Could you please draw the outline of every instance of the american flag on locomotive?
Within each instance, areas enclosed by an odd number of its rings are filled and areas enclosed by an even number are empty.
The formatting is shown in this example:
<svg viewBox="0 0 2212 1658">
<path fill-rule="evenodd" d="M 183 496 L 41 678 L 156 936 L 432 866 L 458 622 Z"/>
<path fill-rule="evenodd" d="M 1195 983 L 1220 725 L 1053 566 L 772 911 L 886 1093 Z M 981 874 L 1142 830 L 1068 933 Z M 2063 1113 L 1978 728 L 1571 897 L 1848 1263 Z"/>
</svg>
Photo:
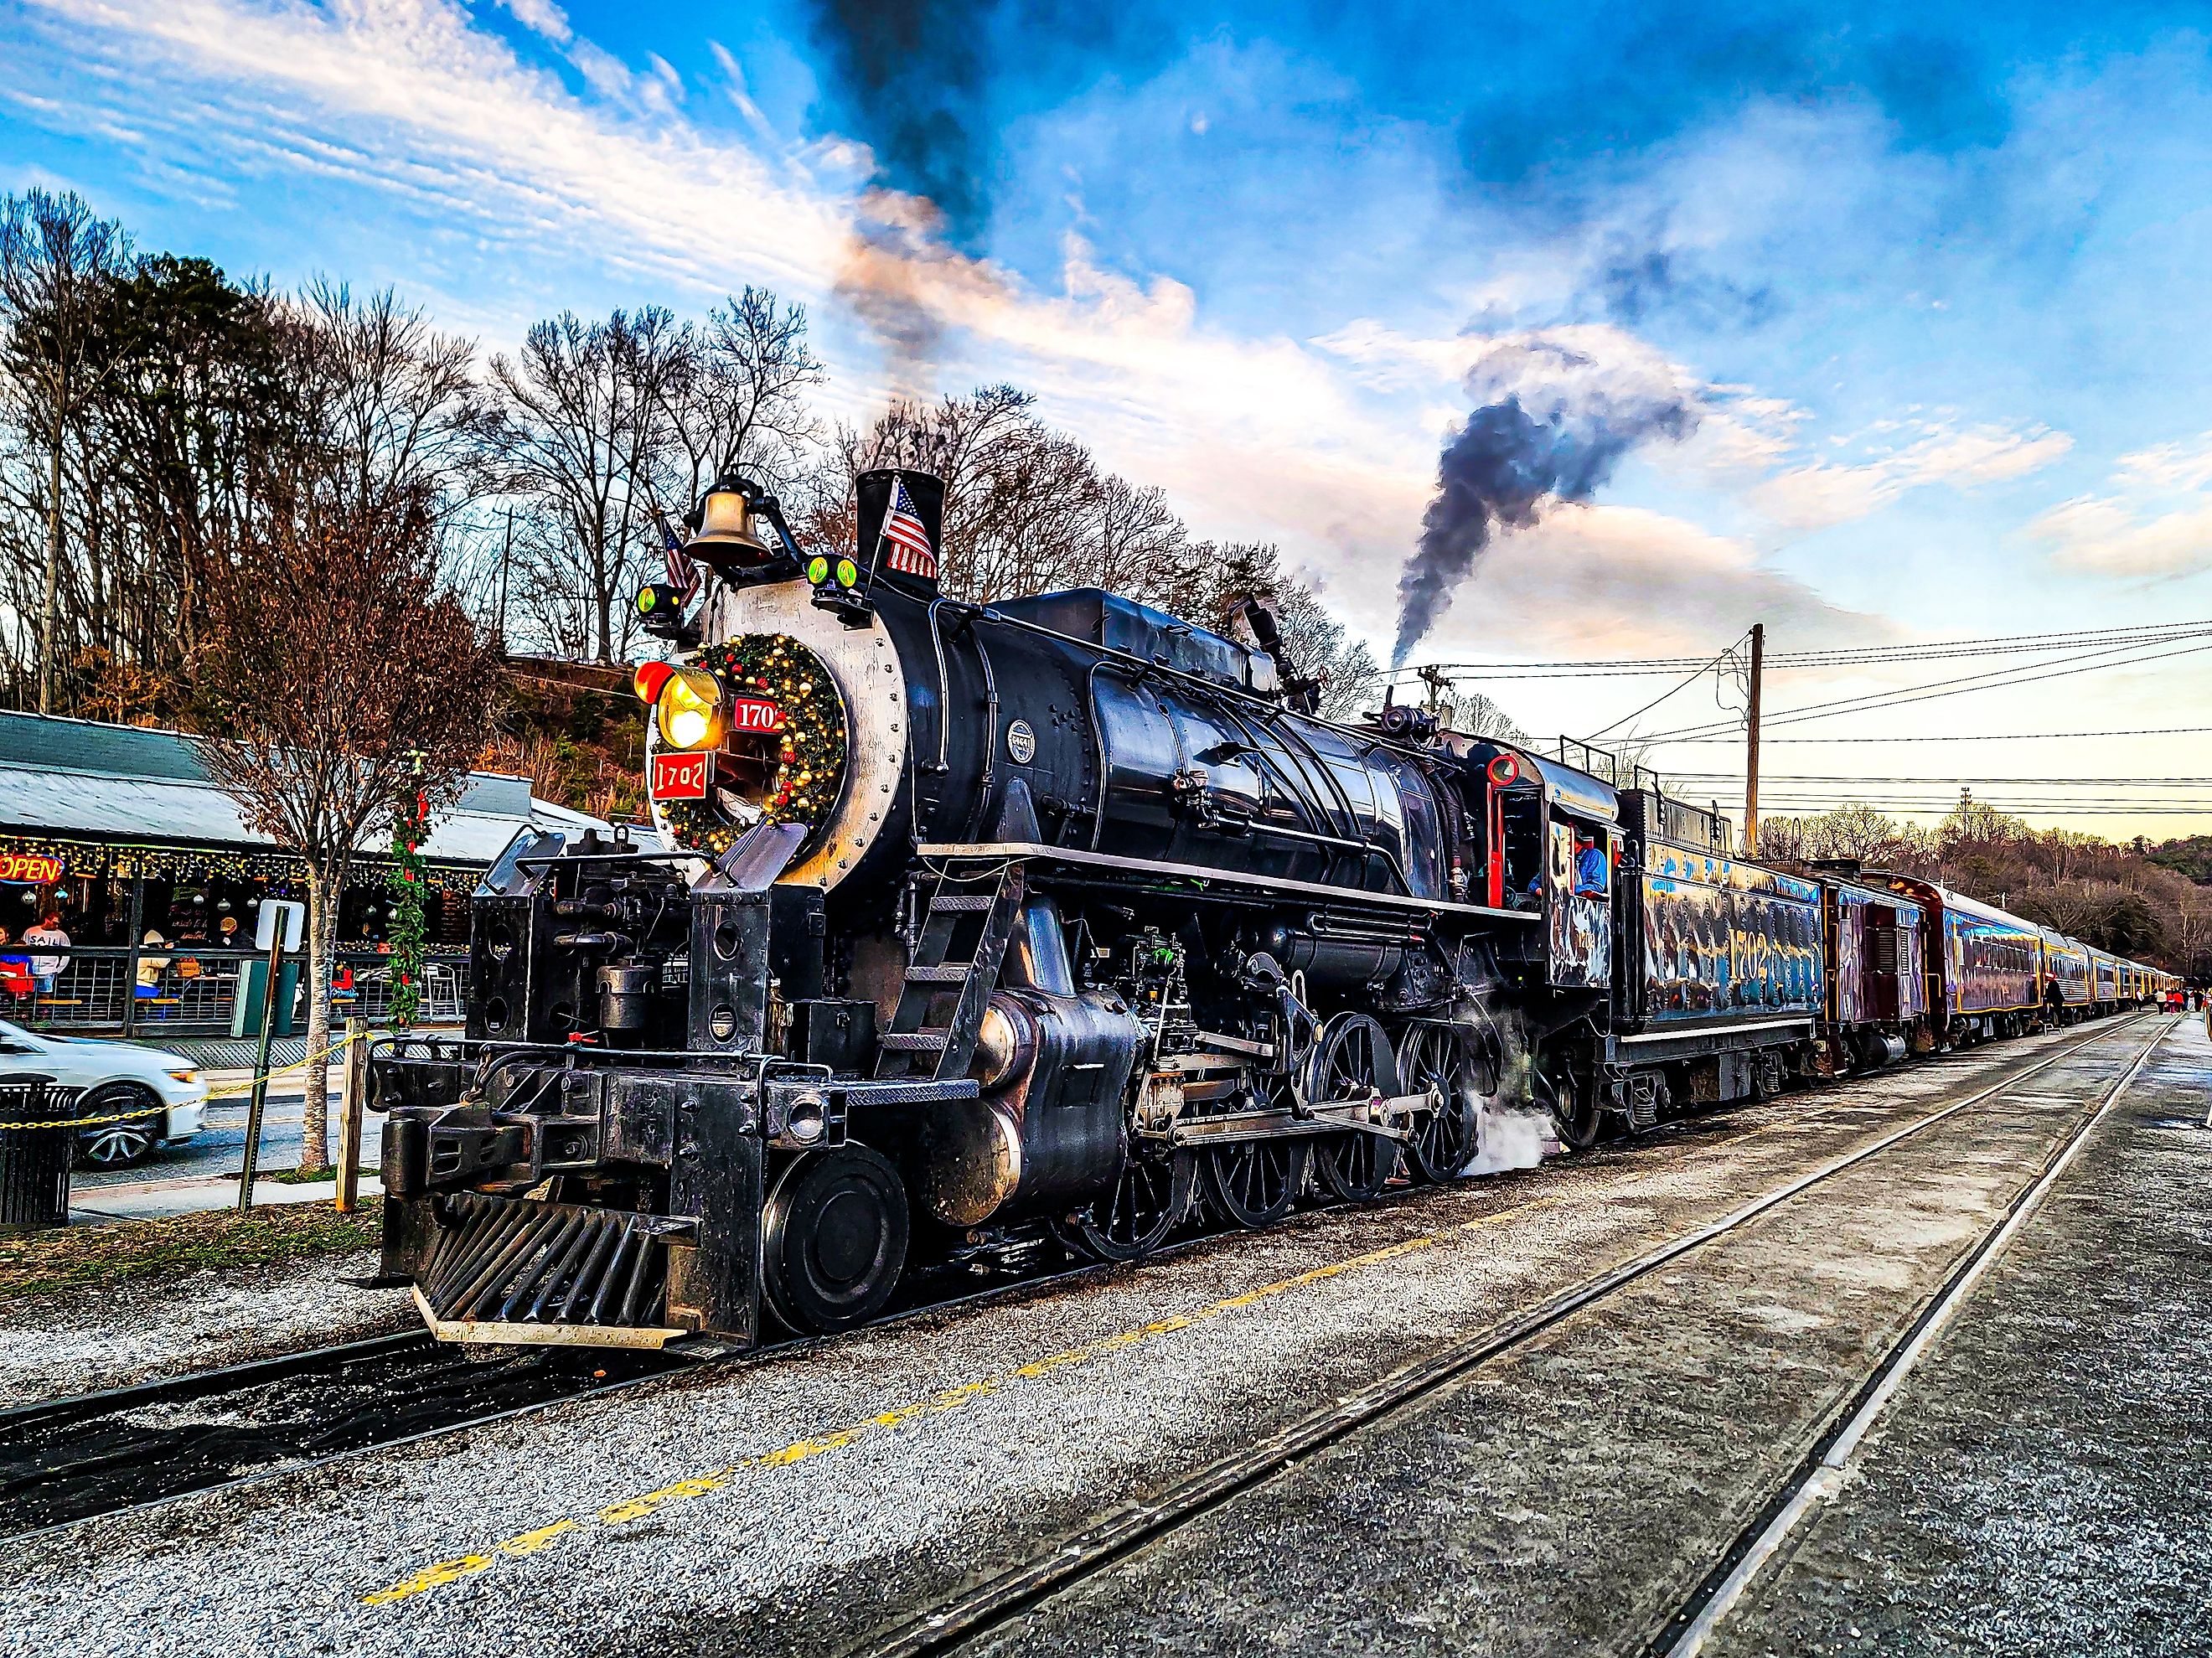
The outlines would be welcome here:
<svg viewBox="0 0 2212 1658">
<path fill-rule="evenodd" d="M 667 515 L 655 508 L 653 516 L 661 532 L 669 583 L 677 589 L 683 601 L 687 604 L 697 591 L 701 580 L 700 568 L 686 551 L 684 541 Z"/>
<path fill-rule="evenodd" d="M 882 539 L 888 544 L 887 562 L 891 569 L 934 580 L 938 575 L 938 566 L 924 522 L 903 486 L 903 480 L 896 477 L 882 531 Z"/>
</svg>

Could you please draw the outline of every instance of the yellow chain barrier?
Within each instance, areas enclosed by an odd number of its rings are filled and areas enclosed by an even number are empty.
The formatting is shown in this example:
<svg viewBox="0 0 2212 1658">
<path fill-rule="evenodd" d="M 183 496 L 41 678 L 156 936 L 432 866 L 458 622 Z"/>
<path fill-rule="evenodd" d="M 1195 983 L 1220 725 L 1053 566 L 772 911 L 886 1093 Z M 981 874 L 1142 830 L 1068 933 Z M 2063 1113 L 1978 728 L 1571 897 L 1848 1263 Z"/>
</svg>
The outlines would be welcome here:
<svg viewBox="0 0 2212 1658">
<path fill-rule="evenodd" d="M 0 1131 L 77 1128 L 141 1120 L 170 1108 L 165 1105 L 150 1110 L 142 1108 L 127 1112 L 52 1121 L 0 1121 Z M 305 1067 L 317 1060 L 339 1054 L 356 1038 L 348 1036 L 315 1054 L 242 1082 L 210 1089 L 206 1098 L 210 1099 L 248 1093 L 258 1082 L 271 1080 L 289 1072 Z"/>
</svg>

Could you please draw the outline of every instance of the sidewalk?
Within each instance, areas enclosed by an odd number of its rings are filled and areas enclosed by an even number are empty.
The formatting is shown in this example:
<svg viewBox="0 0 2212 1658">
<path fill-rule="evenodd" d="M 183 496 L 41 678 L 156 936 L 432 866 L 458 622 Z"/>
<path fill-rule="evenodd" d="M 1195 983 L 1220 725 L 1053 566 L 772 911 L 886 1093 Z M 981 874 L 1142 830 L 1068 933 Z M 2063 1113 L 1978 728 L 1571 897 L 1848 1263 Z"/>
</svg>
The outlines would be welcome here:
<svg viewBox="0 0 2212 1658">
<path fill-rule="evenodd" d="M 69 1217 L 72 1226 L 93 1226 L 230 1208 L 236 1201 L 239 1181 L 234 1175 L 191 1177 L 100 1186 L 72 1196 Z M 337 1195 L 336 1181 L 295 1184 L 258 1179 L 253 1191 L 256 1207 L 331 1200 Z M 374 1169 L 364 1169 L 358 1186 L 363 1199 L 381 1194 L 380 1179 Z"/>
</svg>

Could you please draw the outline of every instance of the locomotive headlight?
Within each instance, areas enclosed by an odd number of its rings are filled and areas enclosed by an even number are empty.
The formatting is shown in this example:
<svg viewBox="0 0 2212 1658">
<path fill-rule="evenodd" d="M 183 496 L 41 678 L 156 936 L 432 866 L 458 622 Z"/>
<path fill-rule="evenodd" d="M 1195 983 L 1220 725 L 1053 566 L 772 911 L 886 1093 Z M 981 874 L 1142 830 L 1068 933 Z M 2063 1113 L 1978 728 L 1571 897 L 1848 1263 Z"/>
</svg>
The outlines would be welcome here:
<svg viewBox="0 0 2212 1658">
<path fill-rule="evenodd" d="M 669 746 L 678 750 L 694 750 L 713 747 L 721 739 L 721 686 L 712 673 L 700 668 L 682 668 L 669 676 L 656 700 L 656 720 L 660 738 Z"/>
</svg>

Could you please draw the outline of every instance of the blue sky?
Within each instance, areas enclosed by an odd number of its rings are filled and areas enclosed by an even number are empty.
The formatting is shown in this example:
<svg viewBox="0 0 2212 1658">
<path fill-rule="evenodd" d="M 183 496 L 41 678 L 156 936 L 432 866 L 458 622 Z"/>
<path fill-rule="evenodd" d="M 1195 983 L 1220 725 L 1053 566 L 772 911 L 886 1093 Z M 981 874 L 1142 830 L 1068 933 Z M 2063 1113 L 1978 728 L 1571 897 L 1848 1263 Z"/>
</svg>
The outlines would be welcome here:
<svg viewBox="0 0 2212 1658">
<path fill-rule="evenodd" d="M 1711 651 L 1759 619 L 1776 649 L 2212 617 L 2211 44 L 2197 11 L 2163 6 L 1780 7 L 1723 21 L 1709 7 L 1181 6 L 783 0 L 758 7 L 246 0 L 11 0 L 0 6 L 0 185 L 70 185 L 157 244 L 292 282 L 319 271 L 399 289 L 496 350 L 540 314 L 657 301 L 690 313 L 747 281 L 810 304 L 840 414 L 863 417 L 893 383 L 939 391 L 1011 378 L 1131 477 L 1163 484 L 1203 532 L 1276 539 L 1382 650 L 1392 641 L 1395 582 L 1434 486 L 1439 444 L 1478 400 L 1505 392 L 1571 416 L 1660 394 L 1695 411 L 1693 430 L 1639 440 L 1589 502 L 1499 539 L 1416 658 L 1589 657 Z M 1804 734 L 1902 736 L 2209 724 L 2207 655 L 1807 726 Z M 1902 775 L 2212 774 L 2212 742 L 2179 738 L 1778 751 L 1768 769 L 1822 774 L 1863 756 Z M 1492 689 L 1539 733 L 1600 727 L 1657 689 L 1620 680 Z M 893 295 L 936 331 L 927 361 L 893 361 L 850 300 Z M 1945 677 L 1929 664 L 1869 678 L 1778 675 L 1771 706 Z M 1644 726 L 1685 725 L 1717 705 L 1694 688 Z M 2202 823 L 2077 817 L 2080 826 L 2163 833 Z M 1661 763 L 1720 770 L 1726 750 L 1683 749 Z"/>
</svg>

